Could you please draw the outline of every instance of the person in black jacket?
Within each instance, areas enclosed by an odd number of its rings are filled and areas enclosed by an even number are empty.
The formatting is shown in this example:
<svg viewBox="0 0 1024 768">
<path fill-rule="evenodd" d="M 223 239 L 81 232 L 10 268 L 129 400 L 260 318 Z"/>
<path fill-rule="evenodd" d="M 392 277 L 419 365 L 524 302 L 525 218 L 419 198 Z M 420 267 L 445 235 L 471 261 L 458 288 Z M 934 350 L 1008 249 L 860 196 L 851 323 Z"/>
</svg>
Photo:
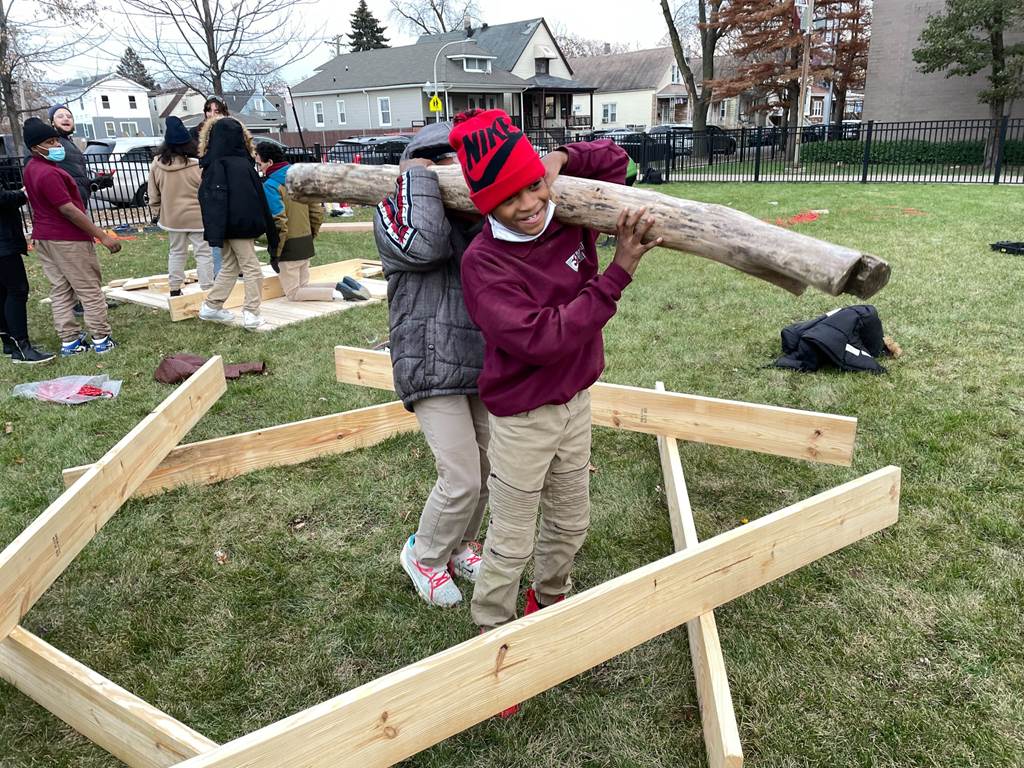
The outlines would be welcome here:
<svg viewBox="0 0 1024 768">
<path fill-rule="evenodd" d="M 222 307 L 234 286 L 239 272 L 243 275 L 245 291 L 242 323 L 245 328 L 253 330 L 263 323 L 259 313 L 262 283 L 262 268 L 255 251 L 254 239 L 266 234 L 271 254 L 277 252 L 279 241 L 277 230 L 264 193 L 262 183 L 256 172 L 252 137 L 242 124 L 234 118 L 226 117 L 208 122 L 201 131 L 199 152 L 203 175 L 199 190 L 199 199 L 204 227 L 204 239 L 212 246 L 222 248 L 222 268 L 199 312 L 200 319 L 229 323 L 234 321 L 234 314 Z"/>
<path fill-rule="evenodd" d="M 52 360 L 56 355 L 35 348 L 30 344 L 27 327 L 27 301 L 29 293 L 29 286 L 23 259 L 27 251 L 20 209 L 28 200 L 23 189 L 0 189 L 0 334 L 3 344 L 3 353 L 10 356 L 14 363 L 39 363 Z"/>
<path fill-rule="evenodd" d="M 84 155 L 72 138 L 75 131 L 75 124 L 73 114 L 65 104 L 59 104 L 51 107 L 48 113 L 51 125 L 58 131 L 60 143 L 65 148 L 65 159 L 57 165 L 71 175 L 79 189 L 84 206 L 88 209 L 91 193 L 100 189 L 108 188 L 113 185 L 113 177 L 108 174 L 91 174 Z"/>
</svg>

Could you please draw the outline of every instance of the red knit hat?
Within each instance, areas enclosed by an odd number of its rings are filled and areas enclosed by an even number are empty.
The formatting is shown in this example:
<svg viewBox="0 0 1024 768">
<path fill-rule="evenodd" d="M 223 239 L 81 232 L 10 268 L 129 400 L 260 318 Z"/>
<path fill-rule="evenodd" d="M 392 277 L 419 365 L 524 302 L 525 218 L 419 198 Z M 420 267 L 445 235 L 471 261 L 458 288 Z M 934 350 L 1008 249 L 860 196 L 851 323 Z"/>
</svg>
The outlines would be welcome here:
<svg viewBox="0 0 1024 768">
<path fill-rule="evenodd" d="M 487 214 L 504 201 L 545 176 L 545 168 L 535 150 L 523 133 L 503 110 L 478 110 L 456 116 L 449 140 L 457 155 L 474 204 L 481 213 Z"/>
</svg>

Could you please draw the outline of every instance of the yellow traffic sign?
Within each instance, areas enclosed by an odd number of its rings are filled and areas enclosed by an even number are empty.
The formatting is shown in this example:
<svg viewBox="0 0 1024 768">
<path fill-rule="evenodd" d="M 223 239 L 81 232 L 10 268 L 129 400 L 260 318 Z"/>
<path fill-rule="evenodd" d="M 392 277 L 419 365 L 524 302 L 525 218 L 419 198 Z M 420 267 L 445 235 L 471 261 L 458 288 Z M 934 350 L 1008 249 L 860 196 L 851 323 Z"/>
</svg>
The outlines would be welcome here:
<svg viewBox="0 0 1024 768">
<path fill-rule="evenodd" d="M 438 113 L 443 111 L 443 105 L 441 100 L 438 95 L 434 94 L 429 102 L 429 109 L 431 112 Z"/>
</svg>

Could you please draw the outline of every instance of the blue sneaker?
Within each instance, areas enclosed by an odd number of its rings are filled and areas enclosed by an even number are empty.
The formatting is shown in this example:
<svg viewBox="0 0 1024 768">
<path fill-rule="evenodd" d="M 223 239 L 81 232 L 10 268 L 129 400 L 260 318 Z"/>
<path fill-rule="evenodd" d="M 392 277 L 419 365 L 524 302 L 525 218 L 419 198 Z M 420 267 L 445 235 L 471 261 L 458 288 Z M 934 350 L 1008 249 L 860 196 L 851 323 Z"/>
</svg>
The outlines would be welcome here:
<svg viewBox="0 0 1024 768">
<path fill-rule="evenodd" d="M 69 357 L 87 351 L 90 346 L 85 337 L 85 333 L 81 333 L 78 338 L 70 342 L 62 343 L 60 353 L 61 357 Z"/>
<path fill-rule="evenodd" d="M 95 353 L 100 354 L 106 353 L 112 350 L 116 345 L 111 336 L 107 336 L 100 339 L 93 339 L 93 344 L 92 348 Z"/>
</svg>

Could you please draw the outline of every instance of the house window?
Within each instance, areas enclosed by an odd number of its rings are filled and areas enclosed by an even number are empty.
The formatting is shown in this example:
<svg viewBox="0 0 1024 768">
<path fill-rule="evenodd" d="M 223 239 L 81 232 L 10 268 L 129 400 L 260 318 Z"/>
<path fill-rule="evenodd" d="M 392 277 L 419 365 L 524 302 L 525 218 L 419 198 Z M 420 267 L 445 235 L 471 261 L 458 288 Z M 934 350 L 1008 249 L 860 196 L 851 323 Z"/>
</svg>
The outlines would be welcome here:
<svg viewBox="0 0 1024 768">
<path fill-rule="evenodd" d="M 132 137 L 139 135 L 138 123 L 134 122 L 121 122 L 120 125 L 121 136 Z"/>
<path fill-rule="evenodd" d="M 720 120 L 725 120 L 727 116 L 727 102 L 724 100 L 719 103 L 719 109 L 718 111 Z"/>
<path fill-rule="evenodd" d="M 344 100 L 339 100 L 336 102 L 337 112 L 337 116 L 339 125 L 345 125 L 347 121 L 346 119 L 345 102 Z"/>
<path fill-rule="evenodd" d="M 487 59 L 468 57 L 463 59 L 464 72 L 490 73 L 490 61 Z"/>
<path fill-rule="evenodd" d="M 105 133 L 107 138 L 116 138 L 117 135 L 116 130 L 116 124 L 112 121 L 104 121 L 104 127 Z"/>
<path fill-rule="evenodd" d="M 110 109 L 110 101 L 109 96 L 105 95 L 101 95 L 101 105 L 103 109 Z"/>
<path fill-rule="evenodd" d="M 823 100 L 819 99 L 812 100 L 812 115 L 816 117 L 821 117 L 823 113 Z"/>
<path fill-rule="evenodd" d="M 129 95 L 128 98 L 129 104 L 129 108 L 133 110 L 137 108 L 137 104 L 135 95 Z"/>
<path fill-rule="evenodd" d="M 549 60 L 545 58 L 537 58 L 535 61 L 535 75 L 545 75 L 549 74 Z"/>
<path fill-rule="evenodd" d="M 323 127 L 325 123 L 324 107 L 323 102 L 314 102 L 313 105 L 315 126 L 319 127 Z"/>
<path fill-rule="evenodd" d="M 84 138 L 87 140 L 95 139 L 93 125 L 90 123 L 84 123 L 82 126 Z"/>
<path fill-rule="evenodd" d="M 556 119 L 556 107 L 555 96 L 546 96 L 544 106 L 544 115 L 545 119 Z"/>
<path fill-rule="evenodd" d="M 674 63 L 671 66 L 671 84 L 678 84 L 682 82 L 681 73 L 678 64 Z"/>
<path fill-rule="evenodd" d="M 602 105 L 602 124 L 608 124 L 617 122 L 617 103 L 606 103 Z"/>
<path fill-rule="evenodd" d="M 390 97 L 378 97 L 379 124 L 382 126 L 390 126 L 392 121 L 391 110 Z"/>
</svg>

